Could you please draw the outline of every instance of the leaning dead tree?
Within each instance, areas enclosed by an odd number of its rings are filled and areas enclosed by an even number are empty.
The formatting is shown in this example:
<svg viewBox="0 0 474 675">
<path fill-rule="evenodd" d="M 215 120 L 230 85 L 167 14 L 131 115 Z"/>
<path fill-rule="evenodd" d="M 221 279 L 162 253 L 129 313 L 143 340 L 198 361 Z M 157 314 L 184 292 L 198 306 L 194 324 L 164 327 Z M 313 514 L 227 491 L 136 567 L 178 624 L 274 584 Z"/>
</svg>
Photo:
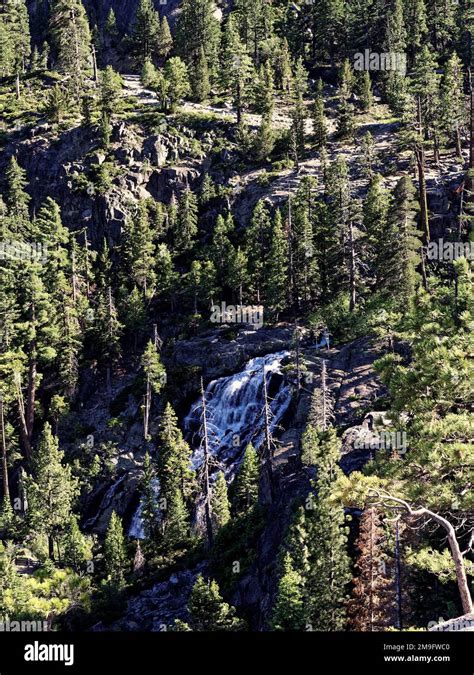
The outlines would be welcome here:
<svg viewBox="0 0 474 675">
<path fill-rule="evenodd" d="M 473 612 L 473 603 L 469 587 L 464 561 L 464 557 L 471 548 L 472 540 L 466 551 L 462 552 L 456 535 L 456 531 L 452 524 L 445 518 L 427 508 L 419 506 L 415 508 L 405 500 L 395 497 L 387 492 L 382 490 L 370 489 L 368 494 L 373 504 L 378 504 L 386 508 L 403 512 L 410 517 L 417 518 L 427 518 L 435 522 L 445 530 L 455 568 L 456 578 L 464 613 L 468 614 Z"/>
<path fill-rule="evenodd" d="M 263 368 L 263 393 L 264 403 L 263 412 L 264 440 L 260 454 L 262 467 L 261 476 L 261 484 L 260 499 L 263 504 L 270 504 L 273 500 L 273 463 L 274 459 L 273 446 L 273 440 L 271 430 L 271 425 L 272 413 L 270 405 L 270 400 L 268 394 L 265 366 Z"/>
</svg>

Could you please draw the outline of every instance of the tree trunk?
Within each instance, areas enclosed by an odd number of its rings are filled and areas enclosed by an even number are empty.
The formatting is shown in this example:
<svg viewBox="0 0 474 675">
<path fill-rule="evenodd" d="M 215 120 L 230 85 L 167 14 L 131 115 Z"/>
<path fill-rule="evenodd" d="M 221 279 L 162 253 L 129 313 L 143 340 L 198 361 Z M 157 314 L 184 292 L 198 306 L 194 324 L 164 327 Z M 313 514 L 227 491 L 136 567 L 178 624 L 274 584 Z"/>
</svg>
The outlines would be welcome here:
<svg viewBox="0 0 474 675">
<path fill-rule="evenodd" d="M 295 352 L 296 354 L 296 368 L 297 374 L 296 372 L 297 382 L 297 400 L 299 400 L 300 393 L 301 387 L 301 375 L 300 352 L 300 338 L 299 334 L 298 325 L 296 321 L 294 330 L 296 346 Z"/>
<path fill-rule="evenodd" d="M 402 609 L 401 575 L 400 547 L 399 527 L 399 523 L 397 519 L 396 525 L 395 544 L 395 552 L 396 574 L 396 593 L 397 603 L 398 625 L 398 630 L 403 630 Z"/>
<path fill-rule="evenodd" d="M 417 112 L 418 124 L 418 128 L 420 139 L 415 145 L 415 154 L 418 172 L 420 199 L 420 207 L 421 227 L 423 234 L 423 244 L 426 246 L 430 240 L 429 220 L 427 198 L 425 171 L 425 156 L 422 137 L 422 127 L 421 104 L 420 99 L 418 96 Z"/>
<path fill-rule="evenodd" d="M 26 421 L 24 401 L 21 386 L 21 382 L 18 375 L 18 381 L 16 382 L 17 392 L 17 399 L 19 416 L 20 426 L 20 439 L 22 447 L 24 451 L 26 460 L 30 463 L 32 456 L 32 449 L 28 434 Z"/>
<path fill-rule="evenodd" d="M 350 312 L 354 312 L 356 305 L 356 265 L 354 245 L 353 226 L 352 220 L 349 224 L 349 234 L 350 256 L 350 268 L 349 272 L 350 294 Z"/>
<path fill-rule="evenodd" d="M 35 415 L 36 387 L 37 366 L 36 353 L 36 341 L 33 341 L 30 345 L 31 352 L 30 353 L 30 359 L 28 377 L 28 384 L 26 402 L 26 427 L 29 443 L 31 444 L 32 439 Z"/>
<path fill-rule="evenodd" d="M 263 382 L 264 404 L 264 419 L 265 441 L 262 460 L 263 469 L 262 472 L 262 479 L 261 502 L 264 504 L 271 504 L 273 500 L 273 468 L 272 464 L 273 460 L 272 443 L 270 428 L 270 419 L 266 378 L 265 367 L 263 367 Z"/>
<path fill-rule="evenodd" d="M 0 396 L 0 436 L 2 448 L 2 469 L 3 489 L 3 493 L 4 499 L 10 501 L 9 479 L 8 475 L 7 452 L 5 431 L 3 399 Z"/>
<path fill-rule="evenodd" d="M 391 506 L 386 502 L 392 502 L 404 508 L 409 515 L 416 518 L 425 516 L 433 520 L 437 523 L 446 531 L 451 553 L 455 567 L 456 578 L 464 613 L 469 614 L 473 612 L 473 604 L 468 582 L 462 554 L 456 536 L 455 530 L 451 523 L 443 517 L 424 507 L 413 509 L 408 502 L 392 496 L 388 494 L 382 494 L 376 490 L 369 491 L 381 498 L 382 503 L 389 507 Z"/>
<path fill-rule="evenodd" d="M 49 559 L 53 562 L 55 558 L 54 553 L 54 540 L 52 536 L 48 534 L 48 551 Z"/>
<path fill-rule="evenodd" d="M 205 505 L 205 515 L 208 544 L 209 548 L 212 546 L 213 540 L 213 536 L 211 512 L 209 475 L 209 455 L 210 457 L 207 421 L 207 410 L 203 380 L 201 377 L 201 397 L 202 405 L 203 427 L 204 459 L 204 483 Z"/>
</svg>

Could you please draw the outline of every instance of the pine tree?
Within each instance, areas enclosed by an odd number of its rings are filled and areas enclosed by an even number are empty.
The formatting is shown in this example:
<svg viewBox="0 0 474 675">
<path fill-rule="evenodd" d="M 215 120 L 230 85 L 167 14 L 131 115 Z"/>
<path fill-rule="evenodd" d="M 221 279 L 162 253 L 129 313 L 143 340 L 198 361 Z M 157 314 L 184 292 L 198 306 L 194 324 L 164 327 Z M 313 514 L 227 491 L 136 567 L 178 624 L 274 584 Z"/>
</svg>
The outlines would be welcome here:
<svg viewBox="0 0 474 675">
<path fill-rule="evenodd" d="M 156 482 L 156 472 L 149 453 L 147 452 L 144 459 L 143 470 L 143 474 L 141 482 L 142 493 L 141 502 L 141 512 L 145 536 L 147 540 L 153 543 L 157 535 L 160 517 L 157 501 L 157 497 L 155 488 Z"/>
<path fill-rule="evenodd" d="M 215 293 L 216 289 L 216 271 L 212 261 L 202 261 L 196 260 L 191 263 L 190 271 L 186 276 L 185 283 L 188 294 L 193 299 L 193 311 L 196 316 L 198 313 L 198 299 L 202 299 L 203 303 L 210 304 Z"/>
<path fill-rule="evenodd" d="M 385 274 L 387 287 L 393 297 L 398 297 L 401 305 L 406 308 L 410 303 L 420 282 L 418 271 L 421 260 L 421 238 L 417 226 L 417 216 L 419 208 L 417 200 L 416 189 L 411 179 L 407 176 L 403 176 L 396 185 L 393 194 L 393 202 L 389 212 L 388 218 L 390 225 L 390 235 L 391 244 L 390 257 L 386 260 L 387 270 Z"/>
<path fill-rule="evenodd" d="M 191 86 L 194 100 L 201 102 L 208 99 L 211 88 L 209 78 L 209 74 L 206 56 L 203 45 L 201 46 L 193 69 L 191 81 Z"/>
<path fill-rule="evenodd" d="M 158 54 L 162 57 L 167 57 L 171 51 L 173 47 L 173 40 L 168 21 L 166 16 L 163 16 L 160 25 L 158 36 Z"/>
<path fill-rule="evenodd" d="M 203 206 L 207 205 L 216 195 L 216 187 L 210 175 L 206 173 L 203 179 L 200 190 L 200 204 Z M 223 216 L 218 215 L 218 218 Z"/>
<path fill-rule="evenodd" d="M 338 112 L 337 125 L 338 134 L 341 139 L 351 139 L 354 134 L 354 109 L 353 104 L 341 96 L 340 103 Z"/>
<path fill-rule="evenodd" d="M 69 242 L 69 233 L 62 223 L 60 206 L 49 196 L 40 207 L 32 228 L 38 240 L 47 248 L 48 254 L 43 276 L 44 283 L 49 293 L 56 297 L 58 304 L 64 300 L 64 294 L 68 292 L 65 275 L 70 266 L 69 254 L 66 247 Z"/>
<path fill-rule="evenodd" d="M 12 156 L 9 163 L 6 173 L 7 185 L 7 191 L 5 197 L 5 201 L 8 208 L 8 213 L 14 220 L 20 233 L 25 228 L 29 216 L 28 209 L 31 198 L 25 190 L 28 183 L 26 176 L 26 171 L 21 168 L 18 163 L 16 157 Z"/>
<path fill-rule="evenodd" d="M 154 233 L 151 226 L 146 202 L 142 201 L 126 225 L 124 236 L 123 254 L 128 276 L 138 288 L 142 290 L 145 299 L 153 298 L 156 282 Z"/>
<path fill-rule="evenodd" d="M 344 34 L 345 12 L 346 8 L 343 0 L 318 0 L 314 4 L 313 9 L 315 20 L 313 29 L 314 33 L 314 38 L 321 51 L 321 57 L 329 56 L 332 62 L 340 50 Z"/>
<path fill-rule="evenodd" d="M 287 303 L 288 287 L 287 251 L 287 244 L 285 234 L 283 230 L 283 223 L 280 210 L 277 210 L 275 215 L 268 259 L 266 269 L 266 280 L 265 295 L 275 318 L 277 320 L 280 313 L 285 308 Z"/>
<path fill-rule="evenodd" d="M 104 30 L 106 34 L 113 38 L 117 37 L 118 33 L 117 23 L 116 20 L 116 16 L 113 7 L 111 7 L 107 16 L 106 22 L 104 26 Z"/>
<path fill-rule="evenodd" d="M 416 99 L 419 103 L 419 112 L 424 133 L 426 139 L 433 137 L 435 148 L 435 154 L 439 153 L 439 133 L 437 127 L 439 120 L 439 76 L 436 71 L 437 66 L 435 56 L 426 44 L 417 55 L 414 64 L 411 81 L 411 89 Z"/>
<path fill-rule="evenodd" d="M 152 394 L 158 394 L 162 389 L 166 380 L 166 372 L 156 348 L 156 345 L 150 340 L 143 354 L 141 363 L 146 379 L 146 388 L 144 408 L 144 436 L 145 440 L 149 440 L 149 427 L 150 415 L 152 404 Z"/>
<path fill-rule="evenodd" d="M 297 308 L 312 306 L 318 281 L 318 275 L 313 226 L 318 209 L 316 201 L 317 181 L 312 177 L 305 177 L 301 182 L 292 205 L 292 217 L 290 241 L 290 250 L 292 270 L 290 289 L 291 297 Z"/>
<path fill-rule="evenodd" d="M 16 380 L 21 444 L 27 460 L 31 460 L 31 449 L 36 412 L 38 387 L 41 377 L 38 369 L 42 366 L 49 366 L 57 356 L 57 347 L 60 336 L 58 327 L 55 321 L 54 304 L 46 290 L 42 278 L 42 265 L 36 261 L 28 264 L 18 270 L 19 302 L 24 339 L 24 348 L 27 358 L 26 377 L 22 378 L 21 372 Z M 25 395 L 23 399 L 23 384 L 24 380 L 26 385 Z"/>
<path fill-rule="evenodd" d="M 142 85 L 146 88 L 152 87 L 156 84 L 158 73 L 156 68 L 151 60 L 152 59 L 147 58 L 144 62 L 141 72 L 140 79 Z"/>
<path fill-rule="evenodd" d="M 389 575 L 387 563 L 386 546 L 386 535 L 383 529 L 380 513 L 374 508 L 365 508 L 360 521 L 359 535 L 356 545 L 358 552 L 356 564 L 357 575 L 354 579 L 353 597 L 348 604 L 349 613 L 351 617 L 351 624 L 354 630 L 368 632 L 385 630 L 391 625 L 394 606 L 394 584 Z"/>
<path fill-rule="evenodd" d="M 289 51 L 287 38 L 283 37 L 280 50 L 278 54 L 277 63 L 278 82 L 281 90 L 285 93 L 287 99 L 289 101 L 293 86 L 293 79 L 291 63 L 291 59 Z"/>
<path fill-rule="evenodd" d="M 105 567 L 108 580 L 115 586 L 119 588 L 124 585 L 124 574 L 126 570 L 127 560 L 123 527 L 121 520 L 115 511 L 112 511 L 104 543 L 104 549 Z"/>
<path fill-rule="evenodd" d="M 181 252 L 185 252 L 192 248 L 194 239 L 198 230 L 198 207 L 196 197 L 188 185 L 186 186 L 179 199 L 175 237 L 175 245 L 177 250 Z"/>
<path fill-rule="evenodd" d="M 256 112 L 271 121 L 274 108 L 274 84 L 271 64 L 268 60 L 265 64 L 260 67 L 254 93 L 255 107 Z"/>
<path fill-rule="evenodd" d="M 46 100 L 44 109 L 47 119 L 53 123 L 58 125 L 61 123 L 65 110 L 65 102 L 62 89 L 60 85 L 55 85 L 50 91 Z"/>
<path fill-rule="evenodd" d="M 456 149 L 457 156 L 462 158 L 461 137 L 461 131 L 467 120 L 467 112 L 466 101 L 463 92 L 463 81 L 462 64 L 456 53 L 453 53 L 446 64 L 445 71 L 441 82 L 440 93 L 440 103 L 441 109 L 440 114 L 442 130 L 446 136 L 449 142 L 453 143 Z"/>
<path fill-rule="evenodd" d="M 212 84 L 216 77 L 218 69 L 218 55 L 220 32 L 220 26 L 215 14 L 216 5 L 213 0 L 184 0 L 177 24 L 177 42 L 178 52 L 190 70 L 198 58 L 201 48 L 203 48 L 209 72 L 209 78 Z"/>
<path fill-rule="evenodd" d="M 189 537 L 189 518 L 182 492 L 178 487 L 171 494 L 167 501 L 166 522 L 165 537 L 166 545 L 172 547 L 180 545 L 186 542 Z"/>
<path fill-rule="evenodd" d="M 340 105 L 338 113 L 338 132 L 341 138 L 347 138 L 351 137 L 354 129 L 353 110 L 353 106 L 350 102 L 354 86 L 354 77 L 352 69 L 348 59 L 345 59 L 340 72 Z"/>
<path fill-rule="evenodd" d="M 226 631 L 236 631 L 245 629 L 242 621 L 235 616 L 235 609 L 223 601 L 217 583 L 213 580 L 207 583 L 201 575 L 198 575 L 190 596 L 188 604 L 188 608 L 191 618 L 191 625 L 193 630 L 201 632 Z"/>
<path fill-rule="evenodd" d="M 212 487 L 211 500 L 211 509 L 213 529 L 215 533 L 222 527 L 228 523 L 231 517 L 230 512 L 230 506 L 228 498 L 226 479 L 223 472 L 219 471 Z"/>
<path fill-rule="evenodd" d="M 307 596 L 307 623 L 315 630 L 335 631 L 344 629 L 346 619 L 345 603 L 346 599 L 346 587 L 350 579 L 350 563 L 347 551 L 347 529 L 345 525 L 345 517 L 343 508 L 333 500 L 334 482 L 342 472 L 337 465 L 340 449 L 334 428 L 321 433 L 321 451 L 317 466 L 317 477 L 315 484 L 317 499 L 312 501 L 312 507 L 306 514 L 308 531 L 309 571 L 306 582 Z"/>
<path fill-rule="evenodd" d="M 362 111 L 366 112 L 370 111 L 373 104 L 373 95 L 372 91 L 371 78 L 368 70 L 364 70 L 361 75 L 358 82 L 358 88 L 360 99 L 360 104 Z"/>
<path fill-rule="evenodd" d="M 92 548 L 91 539 L 82 533 L 80 529 L 77 516 L 73 515 L 70 519 L 69 524 L 62 541 L 63 551 L 62 559 L 64 563 L 78 573 L 85 571 L 87 564 L 92 558 Z"/>
<path fill-rule="evenodd" d="M 169 102 L 170 111 L 175 112 L 181 100 L 191 92 L 188 76 L 188 70 L 185 63 L 178 57 L 172 57 L 167 62 L 165 68 L 165 77 L 167 84 L 167 98 Z"/>
<path fill-rule="evenodd" d="M 156 291 L 159 298 L 162 299 L 170 300 L 172 305 L 176 286 L 179 276 L 175 270 L 171 254 L 165 243 L 158 244 L 156 256 L 157 270 Z"/>
<path fill-rule="evenodd" d="M 253 299 L 258 303 L 261 301 L 265 282 L 265 254 L 269 248 L 271 239 L 272 225 L 269 211 L 264 201 L 260 200 L 255 207 L 250 224 L 246 232 L 246 252 L 248 263 L 248 273 L 253 283 L 252 288 Z"/>
<path fill-rule="evenodd" d="M 157 463 L 157 475 L 160 486 L 160 496 L 166 500 L 168 510 L 172 501 L 176 507 L 180 506 L 175 493 L 179 492 L 183 498 L 188 498 L 192 487 L 192 476 L 189 466 L 191 452 L 189 446 L 184 440 L 178 425 L 177 416 L 168 402 L 160 422 L 159 435 L 159 453 Z M 168 520 L 168 512 L 165 519 Z"/>
<path fill-rule="evenodd" d="M 431 43 L 436 51 L 443 57 L 448 54 L 453 45 L 456 41 L 457 26 L 456 25 L 456 7 L 450 2 L 445 2 L 445 0 L 427 0 L 427 25 Z"/>
<path fill-rule="evenodd" d="M 139 64 L 143 64 L 146 59 L 152 59 L 153 56 L 157 55 L 159 51 L 160 23 L 159 15 L 155 9 L 152 0 L 140 0 L 135 19 L 132 36 L 132 41 L 133 49 Z"/>
<path fill-rule="evenodd" d="M 385 34 L 383 43 L 384 51 L 389 53 L 398 54 L 405 54 L 407 45 L 407 33 L 405 25 L 403 0 L 392 0 L 392 4 L 389 11 L 386 13 L 385 26 Z M 393 70 L 388 73 L 387 91 L 389 96 L 395 94 L 399 86 L 399 82 L 404 78 L 405 73 Z"/>
<path fill-rule="evenodd" d="M 100 290 L 97 301 L 97 306 L 95 317 L 94 335 L 96 339 L 97 350 L 106 369 L 108 387 L 111 387 L 112 368 L 121 353 L 120 337 L 123 327 L 119 320 L 111 286 L 108 286 Z"/>
<path fill-rule="evenodd" d="M 48 540 L 50 560 L 54 560 L 54 545 L 58 540 L 70 519 L 72 504 L 77 494 L 77 480 L 71 476 L 71 467 L 63 465 L 63 454 L 59 449 L 58 439 L 53 436 L 50 425 L 46 423 L 33 463 L 33 477 L 28 478 L 27 489 L 29 508 L 29 517 L 31 525 L 37 532 L 46 534 Z"/>
<path fill-rule="evenodd" d="M 230 258 L 233 250 L 229 238 L 230 231 L 234 228 L 232 220 L 226 221 L 220 213 L 217 217 L 213 233 L 211 247 L 211 255 L 217 274 L 217 281 L 221 287 L 228 282 L 228 274 L 230 263 Z"/>
<path fill-rule="evenodd" d="M 276 601 L 272 612 L 271 621 L 271 626 L 274 631 L 299 631 L 304 630 L 305 624 L 302 585 L 302 577 L 294 568 L 290 554 L 286 552 L 283 557 L 281 575 L 279 581 Z"/>
<path fill-rule="evenodd" d="M 237 515 L 248 513 L 258 501 L 259 483 L 259 461 L 257 453 L 253 446 L 250 443 L 245 450 L 243 458 L 233 486 L 233 508 Z"/>
<path fill-rule="evenodd" d="M 375 146 L 372 134 L 368 130 L 364 135 L 361 140 L 361 163 L 362 167 L 365 177 L 371 180 L 373 177 L 374 173 L 373 169 L 374 159 Z"/>
<path fill-rule="evenodd" d="M 372 281 L 373 287 L 380 291 L 384 289 L 384 281 L 387 257 L 390 257 L 390 248 L 391 242 L 387 242 L 388 216 L 390 205 L 390 194 L 384 186 L 381 174 L 376 174 L 370 183 L 363 209 L 363 222 L 365 234 L 365 251 L 366 261 Z"/>
<path fill-rule="evenodd" d="M 405 21 L 407 29 L 407 45 L 409 50 L 410 60 L 412 61 L 415 55 L 421 47 L 428 31 L 426 20 L 426 8 L 424 0 L 412 0 L 414 1 L 406 5 L 406 17 Z"/>
<path fill-rule="evenodd" d="M 31 52 L 30 29 L 28 11 L 25 0 L 4 0 L 0 9 L 0 36 L 2 40 L 0 47 L 0 72 L 5 76 L 16 75 L 18 85 L 20 75 L 25 72 L 28 60 Z"/>
<path fill-rule="evenodd" d="M 327 141 L 327 125 L 324 110 L 324 101 L 322 95 L 322 83 L 319 79 L 314 101 L 313 110 L 313 131 L 316 149 L 319 150 L 323 149 L 326 145 Z"/>
<path fill-rule="evenodd" d="M 272 127 L 272 123 L 269 117 L 265 116 L 262 121 L 257 133 L 253 146 L 253 153 L 257 161 L 266 161 L 273 151 L 275 144 L 275 135 Z"/>
<path fill-rule="evenodd" d="M 224 49 L 222 57 L 222 65 L 223 81 L 226 91 L 230 91 L 236 111 L 238 126 L 242 123 L 244 113 L 249 104 L 251 97 L 252 62 L 248 54 L 245 44 L 241 41 L 238 33 L 235 28 L 231 15 L 227 21 L 224 37 Z"/>
<path fill-rule="evenodd" d="M 302 95 L 298 95 L 294 103 L 291 114 L 292 124 L 290 132 L 291 136 L 291 150 L 296 167 L 298 168 L 300 160 L 304 159 L 305 153 L 305 108 Z"/>
<path fill-rule="evenodd" d="M 99 102 L 101 112 L 110 119 L 112 115 L 117 114 L 120 109 L 120 96 L 123 86 L 123 82 L 121 76 L 115 72 L 112 66 L 108 66 L 99 73 Z"/>
<path fill-rule="evenodd" d="M 60 71 L 70 76 L 72 94 L 78 99 L 91 64 L 91 34 L 86 12 L 81 0 L 56 0 L 52 8 L 50 19 L 50 28 L 57 53 L 57 66 Z"/>
<path fill-rule="evenodd" d="M 228 277 L 228 284 L 230 288 L 234 293 L 237 298 L 239 304 L 243 305 L 244 289 L 247 289 L 249 278 L 247 263 L 248 263 L 247 257 L 240 247 L 239 247 L 230 253 L 230 259 Z"/>
</svg>

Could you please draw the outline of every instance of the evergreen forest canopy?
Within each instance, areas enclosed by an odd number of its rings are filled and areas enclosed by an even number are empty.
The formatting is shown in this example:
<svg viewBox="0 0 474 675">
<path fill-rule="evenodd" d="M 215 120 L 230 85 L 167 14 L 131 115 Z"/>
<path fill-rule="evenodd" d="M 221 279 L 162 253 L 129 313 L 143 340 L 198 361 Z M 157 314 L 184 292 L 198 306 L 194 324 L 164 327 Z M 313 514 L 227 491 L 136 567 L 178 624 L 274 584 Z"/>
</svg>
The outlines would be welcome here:
<svg viewBox="0 0 474 675">
<path fill-rule="evenodd" d="M 94 0 L 55 0 L 49 3 L 3 0 L 0 8 L 0 438 L 2 466 L 0 524 L 0 621 L 38 620 L 55 630 L 152 629 L 132 612 L 130 601 L 147 603 L 145 590 L 160 592 L 153 629 L 184 631 L 374 631 L 428 628 L 446 619 L 472 616 L 474 561 L 473 343 L 474 159 L 473 51 L 474 11 L 470 0 L 312 0 L 226 0 L 139 1 L 128 23 L 122 0 L 112 0 L 108 14 Z M 236 433 L 229 448 L 220 447 L 211 380 L 238 374 L 249 359 L 283 351 L 277 378 L 263 367 L 262 385 L 247 410 L 256 424 L 246 443 Z M 181 602 L 166 606 L 166 584 L 178 584 Z M 289 391 L 288 406 L 273 425 L 277 402 Z"/>
</svg>

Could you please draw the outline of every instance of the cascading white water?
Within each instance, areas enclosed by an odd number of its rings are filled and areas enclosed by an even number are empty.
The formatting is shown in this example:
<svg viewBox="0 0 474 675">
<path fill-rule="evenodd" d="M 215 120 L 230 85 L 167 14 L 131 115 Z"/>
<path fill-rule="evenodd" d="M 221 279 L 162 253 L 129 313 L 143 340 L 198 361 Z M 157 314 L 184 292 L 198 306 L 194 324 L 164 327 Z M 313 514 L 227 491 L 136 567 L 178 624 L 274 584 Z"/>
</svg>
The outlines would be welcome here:
<svg viewBox="0 0 474 675">
<path fill-rule="evenodd" d="M 285 383 L 281 371 L 281 365 L 288 352 L 283 351 L 250 360 L 243 371 L 231 376 L 220 378 L 209 383 L 205 393 L 210 446 L 211 452 L 222 465 L 222 469 L 227 473 L 233 472 L 235 462 L 239 460 L 247 444 L 251 442 L 258 449 L 264 438 L 264 401 L 263 378 L 265 374 L 270 403 L 271 430 L 274 430 L 281 420 L 291 401 L 292 393 L 291 385 Z M 192 468 L 197 469 L 203 462 L 203 452 L 200 435 L 202 416 L 202 406 L 200 398 L 193 405 L 184 422 L 184 428 L 193 448 L 197 448 L 192 455 Z"/>
<path fill-rule="evenodd" d="M 145 539 L 145 532 L 143 522 L 143 498 L 141 498 L 137 508 L 132 518 L 129 528 L 128 532 L 128 536 L 135 539 Z M 158 497 L 159 491 L 159 482 L 157 478 L 153 478 L 152 481 L 152 486 L 154 494 Z"/>
<path fill-rule="evenodd" d="M 264 372 L 266 380 L 270 410 L 270 430 L 274 431 L 282 419 L 291 402 L 292 396 L 292 386 L 286 382 L 281 370 L 282 362 L 289 354 L 287 350 L 252 359 L 248 362 L 244 370 L 236 374 L 211 381 L 205 391 L 210 450 L 215 459 L 213 470 L 222 469 L 229 479 L 234 475 L 247 444 L 251 442 L 256 449 L 264 441 Z M 203 453 L 201 433 L 202 427 L 202 403 L 200 397 L 192 406 L 184 421 L 184 432 L 193 450 L 191 465 L 193 469 L 198 469 L 203 461 Z M 131 521 L 128 533 L 130 537 L 143 538 L 142 507 L 141 501 Z"/>
<path fill-rule="evenodd" d="M 127 476 L 124 474 L 117 479 L 108 489 L 106 493 L 101 502 L 101 505 L 99 510 L 94 517 L 87 520 L 84 524 L 85 527 L 93 527 L 98 519 L 101 512 L 110 506 L 113 498 L 121 486 Z"/>
</svg>

